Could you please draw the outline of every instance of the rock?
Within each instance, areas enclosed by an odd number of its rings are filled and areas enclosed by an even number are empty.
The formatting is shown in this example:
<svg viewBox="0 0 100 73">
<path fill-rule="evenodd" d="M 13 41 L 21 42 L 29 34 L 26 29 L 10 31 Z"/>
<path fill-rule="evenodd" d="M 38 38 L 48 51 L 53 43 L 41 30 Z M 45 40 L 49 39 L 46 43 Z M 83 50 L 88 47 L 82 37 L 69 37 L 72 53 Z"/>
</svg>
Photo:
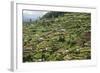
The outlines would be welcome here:
<svg viewBox="0 0 100 73">
<path fill-rule="evenodd" d="M 66 52 L 69 52 L 69 50 L 66 50 Z"/>
<path fill-rule="evenodd" d="M 67 31 L 65 29 L 61 29 L 62 33 L 63 32 Z"/>
</svg>

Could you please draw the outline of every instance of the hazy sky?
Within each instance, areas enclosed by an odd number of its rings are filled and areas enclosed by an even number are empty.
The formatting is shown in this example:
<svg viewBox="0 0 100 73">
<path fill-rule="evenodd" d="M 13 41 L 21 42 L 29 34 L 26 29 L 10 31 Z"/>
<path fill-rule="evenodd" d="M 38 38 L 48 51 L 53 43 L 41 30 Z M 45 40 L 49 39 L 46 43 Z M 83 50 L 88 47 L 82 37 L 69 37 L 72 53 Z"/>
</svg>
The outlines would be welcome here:
<svg viewBox="0 0 100 73">
<path fill-rule="evenodd" d="M 25 21 L 29 21 L 30 19 L 34 20 L 38 19 L 38 18 L 43 16 L 43 15 L 47 13 L 46 11 L 36 11 L 28 10 L 24 10 L 23 13 L 23 20 Z"/>
</svg>

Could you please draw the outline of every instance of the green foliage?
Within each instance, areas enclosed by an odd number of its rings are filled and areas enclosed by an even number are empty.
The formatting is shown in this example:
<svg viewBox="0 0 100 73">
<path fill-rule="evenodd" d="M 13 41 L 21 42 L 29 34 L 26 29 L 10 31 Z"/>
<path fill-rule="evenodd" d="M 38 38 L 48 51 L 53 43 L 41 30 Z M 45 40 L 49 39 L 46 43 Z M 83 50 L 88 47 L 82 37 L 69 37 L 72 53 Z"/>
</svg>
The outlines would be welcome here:
<svg viewBox="0 0 100 73">
<path fill-rule="evenodd" d="M 91 26 L 91 14 L 89 13 L 70 12 L 69 12 L 49 12 L 46 14 L 38 20 L 34 21 L 30 23 L 26 22 L 23 22 L 23 49 L 24 47 L 23 54 L 23 62 L 33 62 L 50 61 L 54 61 L 71 60 L 76 60 L 91 59 Z M 28 50 L 30 51 L 27 51 Z"/>
</svg>

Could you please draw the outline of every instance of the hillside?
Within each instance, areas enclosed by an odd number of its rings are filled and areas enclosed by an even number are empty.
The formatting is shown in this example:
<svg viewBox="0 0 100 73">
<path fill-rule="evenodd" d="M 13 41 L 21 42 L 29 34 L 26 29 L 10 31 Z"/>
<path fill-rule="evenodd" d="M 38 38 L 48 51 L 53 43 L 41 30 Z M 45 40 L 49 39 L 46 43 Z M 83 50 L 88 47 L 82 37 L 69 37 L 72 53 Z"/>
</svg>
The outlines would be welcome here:
<svg viewBox="0 0 100 73">
<path fill-rule="evenodd" d="M 50 61 L 54 61 L 71 60 L 76 60 L 91 59 L 91 26 L 91 15 L 90 13 L 86 13 L 70 12 L 51 12 L 53 11 L 46 13 L 45 15 L 38 20 L 31 22 L 31 21 L 27 23 L 25 22 L 23 22 L 23 55 L 23 62 L 33 62 Z"/>
</svg>

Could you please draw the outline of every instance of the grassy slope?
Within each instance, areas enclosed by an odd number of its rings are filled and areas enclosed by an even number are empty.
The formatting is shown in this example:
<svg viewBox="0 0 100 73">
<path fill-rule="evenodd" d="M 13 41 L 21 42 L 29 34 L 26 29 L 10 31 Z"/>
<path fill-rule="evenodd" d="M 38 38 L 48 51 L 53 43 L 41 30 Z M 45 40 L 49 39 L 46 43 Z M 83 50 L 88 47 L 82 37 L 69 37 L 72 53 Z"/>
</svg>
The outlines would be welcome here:
<svg viewBox="0 0 100 73">
<path fill-rule="evenodd" d="M 91 22 L 90 17 L 91 19 L 91 15 L 87 13 L 73 13 L 69 12 L 65 13 L 61 13 L 64 15 L 58 15 L 60 14 L 59 12 L 57 17 L 57 14 L 55 17 L 52 13 L 52 12 L 45 15 L 49 15 L 49 17 L 45 16 L 39 20 L 35 21 L 36 22 L 32 22 L 25 24 L 24 22 L 23 31 L 24 34 L 23 39 L 24 47 L 23 60 L 24 62 L 29 61 L 54 61 L 59 60 L 57 61 L 64 60 L 75 60 L 90 59 L 91 57 L 90 53 L 91 53 L 90 39 L 91 31 L 90 32 L 91 25 L 90 27 Z"/>
</svg>

